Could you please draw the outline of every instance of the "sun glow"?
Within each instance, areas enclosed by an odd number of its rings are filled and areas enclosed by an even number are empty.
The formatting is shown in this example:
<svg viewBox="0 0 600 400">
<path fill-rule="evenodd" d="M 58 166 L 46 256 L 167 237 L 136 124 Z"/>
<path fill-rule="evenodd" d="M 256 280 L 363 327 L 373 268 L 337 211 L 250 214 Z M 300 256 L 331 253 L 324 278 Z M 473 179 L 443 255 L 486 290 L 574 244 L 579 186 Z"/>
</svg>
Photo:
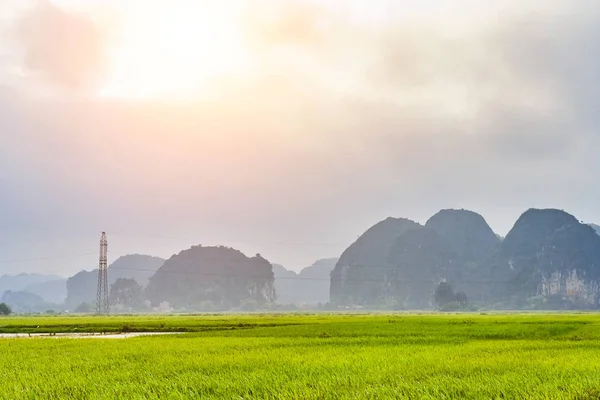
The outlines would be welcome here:
<svg viewBox="0 0 600 400">
<path fill-rule="evenodd" d="M 209 90 L 211 85 L 217 80 L 250 72 L 252 61 L 249 53 L 245 45 L 241 25 L 237 17 L 241 10 L 228 0 L 226 7 L 215 2 L 194 0 L 176 0 L 168 2 L 129 1 L 122 14 L 122 28 L 119 39 L 110 52 L 110 70 L 107 81 L 101 91 L 101 95 L 118 97 L 137 98 L 190 97 L 200 95 Z"/>
</svg>

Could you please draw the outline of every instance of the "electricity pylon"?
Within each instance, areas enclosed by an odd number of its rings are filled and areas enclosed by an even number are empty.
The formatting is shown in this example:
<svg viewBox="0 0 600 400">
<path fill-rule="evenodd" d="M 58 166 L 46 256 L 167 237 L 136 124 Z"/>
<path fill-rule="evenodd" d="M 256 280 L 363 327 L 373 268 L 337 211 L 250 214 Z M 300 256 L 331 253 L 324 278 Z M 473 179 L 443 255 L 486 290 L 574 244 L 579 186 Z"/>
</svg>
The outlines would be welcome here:
<svg viewBox="0 0 600 400">
<path fill-rule="evenodd" d="M 98 276 L 97 297 L 97 301 L 96 310 L 97 314 L 109 314 L 108 290 L 107 267 L 108 269 L 107 260 L 107 242 L 106 233 L 102 232 L 100 243 L 100 252 Z"/>
</svg>

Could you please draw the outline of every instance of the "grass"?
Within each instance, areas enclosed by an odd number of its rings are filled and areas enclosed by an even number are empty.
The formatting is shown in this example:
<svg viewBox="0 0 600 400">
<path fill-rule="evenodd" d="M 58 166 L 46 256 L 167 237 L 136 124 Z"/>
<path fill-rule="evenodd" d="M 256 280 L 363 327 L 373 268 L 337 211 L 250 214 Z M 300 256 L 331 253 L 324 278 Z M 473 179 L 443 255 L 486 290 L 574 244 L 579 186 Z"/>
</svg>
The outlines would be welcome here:
<svg viewBox="0 0 600 400">
<path fill-rule="evenodd" d="M 92 339 L 0 339 L 0 398 L 5 399 L 205 399 L 422 399 L 464 398 L 479 399 L 600 399 L 600 316 L 592 314 L 568 315 L 465 315 L 296 315 L 93 317 L 0 318 L 0 332 L 122 331 L 124 326 L 131 331 L 187 331 L 184 335 L 141 337 L 123 340 Z"/>
</svg>

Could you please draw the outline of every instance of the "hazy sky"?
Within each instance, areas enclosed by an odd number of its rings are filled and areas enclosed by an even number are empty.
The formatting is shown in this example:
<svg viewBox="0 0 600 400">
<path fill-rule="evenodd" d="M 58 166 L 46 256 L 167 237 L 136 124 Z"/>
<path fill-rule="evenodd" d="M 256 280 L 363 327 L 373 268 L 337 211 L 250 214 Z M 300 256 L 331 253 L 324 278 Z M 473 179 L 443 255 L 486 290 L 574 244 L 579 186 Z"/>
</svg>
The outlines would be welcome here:
<svg viewBox="0 0 600 400">
<path fill-rule="evenodd" d="M 469 208 L 482 214 L 497 233 L 506 234 L 518 216 L 529 207 L 559 207 L 588 222 L 600 222 L 599 150 L 600 52 L 600 4 L 595 0 L 406 1 L 396 0 L 255 0 L 191 1 L 0 0 L 0 273 L 49 272 L 68 275 L 80 269 L 94 269 L 100 231 L 108 231 L 111 260 L 125 253 L 144 253 L 166 257 L 193 244 L 225 244 L 298 270 L 323 257 L 337 256 L 368 227 L 387 216 L 400 216 L 423 222 L 441 208 Z"/>
</svg>

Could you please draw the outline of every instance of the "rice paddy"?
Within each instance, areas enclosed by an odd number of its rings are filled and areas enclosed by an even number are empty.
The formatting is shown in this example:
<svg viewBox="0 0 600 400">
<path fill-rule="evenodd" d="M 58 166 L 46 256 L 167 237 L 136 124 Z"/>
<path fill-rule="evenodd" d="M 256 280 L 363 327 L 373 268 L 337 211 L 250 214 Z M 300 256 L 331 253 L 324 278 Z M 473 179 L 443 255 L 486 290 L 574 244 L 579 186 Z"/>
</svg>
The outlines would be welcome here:
<svg viewBox="0 0 600 400">
<path fill-rule="evenodd" d="M 184 332 L 180 334 L 132 337 L 124 340 L 77 340 L 66 338 L 36 338 L 0 339 L 0 399 L 268 399 L 464 399 L 600 399 L 600 316 L 593 314 L 481 315 L 477 314 L 443 315 L 328 315 L 320 314 L 306 315 L 241 315 L 0 318 L 0 333 L 97 332 Z"/>
</svg>

